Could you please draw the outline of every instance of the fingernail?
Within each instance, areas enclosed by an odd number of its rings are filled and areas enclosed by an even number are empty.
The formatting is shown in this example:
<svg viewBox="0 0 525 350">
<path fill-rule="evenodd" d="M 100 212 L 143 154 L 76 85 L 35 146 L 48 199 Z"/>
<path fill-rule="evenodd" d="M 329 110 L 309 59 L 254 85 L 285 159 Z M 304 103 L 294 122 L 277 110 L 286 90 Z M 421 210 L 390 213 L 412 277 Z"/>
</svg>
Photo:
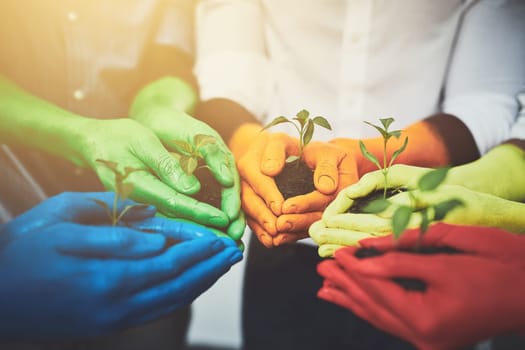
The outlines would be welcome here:
<svg viewBox="0 0 525 350">
<path fill-rule="evenodd" d="M 333 178 L 329 176 L 325 175 L 322 175 L 318 180 L 318 182 L 320 189 L 327 190 L 333 190 L 335 187 L 335 182 Z"/>
<path fill-rule="evenodd" d="M 218 239 L 214 240 L 211 246 L 212 250 L 214 251 L 218 251 L 223 249 L 224 247 L 224 243 L 221 239 Z"/>
<path fill-rule="evenodd" d="M 277 203 L 273 201 L 271 202 L 270 203 L 270 208 L 274 214 L 278 216 L 281 215 L 281 209 L 277 204 Z"/>
<path fill-rule="evenodd" d="M 233 264 L 234 264 L 242 260 L 243 256 L 239 249 L 235 248 L 236 249 L 231 249 L 232 252 L 229 258 L 230 263 Z"/>
<path fill-rule="evenodd" d="M 287 231 L 291 231 L 293 228 L 293 224 L 291 222 L 287 221 L 281 225 L 281 229 L 278 231 L 283 231 L 281 232 Z"/>
<path fill-rule="evenodd" d="M 272 238 L 266 235 L 261 235 L 260 234 L 259 239 L 264 246 L 268 248 L 273 247 Z"/>
<path fill-rule="evenodd" d="M 233 176 L 232 172 L 229 167 L 226 164 L 222 164 L 221 167 L 221 175 L 229 182 L 233 182 Z"/>
<path fill-rule="evenodd" d="M 286 212 L 288 214 L 292 214 L 297 213 L 298 209 L 297 205 L 293 204 L 286 207 L 286 208 L 283 208 L 283 210 L 284 212 L 284 209 L 287 209 L 285 210 Z"/>
<path fill-rule="evenodd" d="M 190 177 L 186 176 L 183 176 L 180 180 L 180 181 L 182 188 L 185 192 L 192 193 L 197 191 L 200 187 L 199 182 L 194 179 Z"/>
</svg>

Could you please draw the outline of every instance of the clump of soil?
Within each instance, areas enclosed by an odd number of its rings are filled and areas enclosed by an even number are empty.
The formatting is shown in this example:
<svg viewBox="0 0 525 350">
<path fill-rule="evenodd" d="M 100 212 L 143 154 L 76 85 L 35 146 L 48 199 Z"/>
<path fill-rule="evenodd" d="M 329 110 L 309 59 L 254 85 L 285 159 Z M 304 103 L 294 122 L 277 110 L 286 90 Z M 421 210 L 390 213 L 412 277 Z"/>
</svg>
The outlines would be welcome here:
<svg viewBox="0 0 525 350">
<path fill-rule="evenodd" d="M 282 171 L 274 179 L 279 190 L 285 199 L 296 196 L 305 194 L 314 191 L 315 187 L 313 181 L 313 170 L 308 167 L 302 160 L 297 159 L 289 163 L 286 163 Z"/>
<path fill-rule="evenodd" d="M 367 196 L 355 199 L 351 207 L 347 211 L 347 213 L 363 213 L 363 209 L 371 202 L 374 200 L 383 198 L 384 193 L 383 188 L 375 191 L 368 194 Z M 399 188 L 393 189 L 388 189 L 386 193 L 386 199 L 401 192 L 407 191 L 405 190 L 407 189 Z"/>
<path fill-rule="evenodd" d="M 211 205 L 218 209 L 221 209 L 221 190 L 222 188 L 211 172 L 208 167 L 198 167 L 193 173 L 197 178 L 201 184 L 201 188 L 199 192 L 192 197 L 197 200 Z"/>
<path fill-rule="evenodd" d="M 452 247 L 444 246 L 440 247 L 430 246 L 420 246 L 422 247 L 409 249 L 405 248 L 399 248 L 398 251 L 416 254 L 461 254 L 463 252 Z M 427 287 L 424 281 L 418 279 L 398 277 L 391 279 L 406 290 L 422 292 L 425 292 Z M 354 254 L 354 256 L 360 259 L 370 258 L 382 255 L 385 253 L 372 247 L 370 248 L 359 248 Z"/>
</svg>

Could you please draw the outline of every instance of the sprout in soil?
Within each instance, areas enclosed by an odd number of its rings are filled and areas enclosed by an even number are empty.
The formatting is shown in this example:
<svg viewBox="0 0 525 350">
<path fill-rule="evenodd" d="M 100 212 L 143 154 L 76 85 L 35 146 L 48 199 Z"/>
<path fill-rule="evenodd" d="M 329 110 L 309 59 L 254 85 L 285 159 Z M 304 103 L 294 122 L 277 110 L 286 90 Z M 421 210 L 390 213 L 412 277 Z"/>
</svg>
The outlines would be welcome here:
<svg viewBox="0 0 525 350">
<path fill-rule="evenodd" d="M 317 125 L 332 131 L 331 125 L 323 116 L 317 116 L 313 118 L 308 117 L 310 116 L 310 112 L 304 109 L 299 112 L 291 120 L 284 116 L 279 116 L 265 126 L 262 130 L 264 130 L 276 125 L 284 123 L 289 123 L 293 125 L 299 134 L 299 151 L 297 156 L 291 156 L 287 158 L 286 162 L 290 163 L 296 160 L 301 159 L 304 147 L 312 140 L 315 127 Z"/>
<path fill-rule="evenodd" d="M 382 173 L 384 178 L 384 185 L 383 198 L 386 199 L 388 186 L 388 173 L 394 161 L 405 149 L 408 143 L 408 137 L 406 137 L 402 146 L 392 154 L 392 156 L 389 162 L 387 162 L 387 145 L 390 138 L 393 137 L 399 138 L 401 134 L 400 130 L 389 131 L 389 126 L 393 123 L 395 119 L 391 117 L 387 118 L 383 118 L 379 119 L 383 127 L 365 121 L 365 123 L 375 128 L 381 135 L 383 139 L 383 154 L 382 165 L 375 156 L 368 151 L 365 145 L 362 141 L 359 141 L 360 149 L 363 155 L 374 164 L 375 164 Z"/>
<path fill-rule="evenodd" d="M 419 234 L 418 241 L 416 245 L 416 252 L 419 248 L 422 240 L 430 224 L 434 221 L 439 221 L 444 219 L 448 213 L 457 207 L 465 205 L 462 201 L 454 198 L 428 206 L 423 206 L 413 191 L 407 191 L 411 202 L 411 206 L 402 205 L 396 208 L 392 216 L 392 230 L 394 239 L 397 241 L 408 227 L 411 218 L 414 213 L 419 213 L 421 216 L 421 221 L 419 227 Z M 428 192 L 436 190 L 445 179 L 450 168 L 445 167 L 431 170 L 422 176 L 417 183 L 416 190 L 423 192 Z M 371 202 L 362 210 L 367 213 L 380 213 L 389 207 L 392 203 L 386 199 L 378 199 Z"/>
<path fill-rule="evenodd" d="M 124 182 L 130 174 L 137 171 L 146 170 L 141 168 L 125 167 L 123 172 L 118 169 L 118 163 L 101 159 L 95 160 L 113 172 L 115 180 L 115 184 L 114 188 L 115 194 L 111 209 L 106 202 L 96 199 L 91 199 L 105 210 L 113 227 L 117 225 L 123 217 L 131 208 L 141 206 L 140 204 L 127 205 L 122 211 L 118 212 L 118 200 L 126 200 L 133 191 L 134 187 L 131 183 L 126 183 Z"/>
<path fill-rule="evenodd" d="M 194 144 L 179 140 L 174 140 L 173 143 L 177 150 L 174 152 L 178 158 L 180 165 L 184 172 L 188 175 L 192 175 L 198 167 L 208 167 L 205 165 L 199 165 L 199 162 L 203 160 L 203 156 L 199 149 L 205 146 L 210 144 L 214 144 L 216 141 L 214 137 L 209 135 L 200 134 L 196 134 L 194 137 L 193 143 Z"/>
</svg>

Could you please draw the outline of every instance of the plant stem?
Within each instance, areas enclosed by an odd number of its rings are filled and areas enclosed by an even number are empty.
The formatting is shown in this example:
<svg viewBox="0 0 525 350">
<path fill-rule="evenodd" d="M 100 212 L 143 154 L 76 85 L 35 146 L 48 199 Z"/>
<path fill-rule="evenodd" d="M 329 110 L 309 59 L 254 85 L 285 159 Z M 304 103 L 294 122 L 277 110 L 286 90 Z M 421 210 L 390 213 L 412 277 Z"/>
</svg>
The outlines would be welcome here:
<svg viewBox="0 0 525 350">
<path fill-rule="evenodd" d="M 117 211 L 118 197 L 118 193 L 115 193 L 113 201 L 113 205 L 112 212 L 113 210 L 112 217 L 112 226 L 116 226 L 118 218 L 117 217 Z"/>
<path fill-rule="evenodd" d="M 383 141 L 383 169 L 384 183 L 383 198 L 386 199 L 388 184 L 388 171 L 386 158 L 387 158 L 386 154 L 387 138 L 384 138 Z"/>
</svg>

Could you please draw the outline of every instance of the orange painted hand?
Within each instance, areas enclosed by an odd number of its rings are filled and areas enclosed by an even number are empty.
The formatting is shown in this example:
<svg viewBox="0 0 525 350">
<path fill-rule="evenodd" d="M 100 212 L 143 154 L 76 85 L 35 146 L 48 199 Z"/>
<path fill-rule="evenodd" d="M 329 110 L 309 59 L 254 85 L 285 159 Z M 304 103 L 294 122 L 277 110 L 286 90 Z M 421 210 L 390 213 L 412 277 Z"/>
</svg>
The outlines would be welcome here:
<svg viewBox="0 0 525 350">
<path fill-rule="evenodd" d="M 237 162 L 238 169 L 242 180 L 241 187 L 241 200 L 243 209 L 246 214 L 248 223 L 259 239 L 267 247 L 274 246 L 273 241 L 277 233 L 276 226 L 277 218 L 282 212 L 283 197 L 276 185 L 273 177 L 263 172 L 262 169 L 272 169 L 281 161 L 283 165 L 287 154 L 298 154 L 298 140 L 283 133 L 277 133 L 259 132 Z"/>
</svg>

